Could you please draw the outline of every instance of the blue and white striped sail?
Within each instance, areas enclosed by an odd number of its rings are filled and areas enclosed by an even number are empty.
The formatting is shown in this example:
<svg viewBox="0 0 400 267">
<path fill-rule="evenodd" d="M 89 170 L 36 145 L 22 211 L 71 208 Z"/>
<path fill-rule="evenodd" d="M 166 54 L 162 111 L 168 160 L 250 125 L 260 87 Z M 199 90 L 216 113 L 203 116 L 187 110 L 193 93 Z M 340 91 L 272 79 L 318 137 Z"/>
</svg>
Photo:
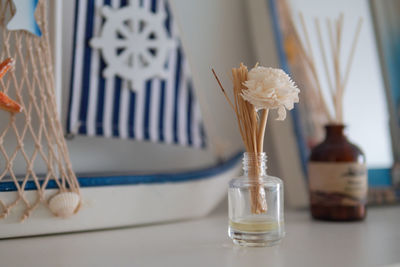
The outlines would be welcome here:
<svg viewBox="0 0 400 267">
<path fill-rule="evenodd" d="M 189 66 L 179 38 L 179 33 L 168 4 L 165 0 L 76 0 L 73 52 L 73 60 L 71 72 L 71 92 L 67 123 L 67 133 L 81 135 L 126 138 L 156 142 L 177 144 L 186 146 L 205 147 L 205 135 L 199 106 L 195 96 Z M 102 11 L 117 11 L 121 8 L 128 12 L 128 7 L 132 8 L 137 3 L 137 8 L 144 9 L 156 15 L 160 12 L 164 12 L 163 25 L 169 40 L 162 45 L 170 47 L 163 63 L 162 73 L 155 73 L 152 77 L 140 75 L 138 71 L 124 72 L 113 71 L 110 76 L 111 62 L 106 53 L 114 53 L 118 56 L 123 56 L 123 50 L 116 46 L 115 51 L 105 51 L 98 48 L 101 43 L 99 36 L 104 35 L 106 19 Z M 121 41 L 121 33 L 117 32 L 115 37 Z M 130 42 L 130 48 L 134 51 L 135 42 Z M 150 51 L 149 57 L 153 56 L 158 52 Z M 135 60 L 128 56 L 126 60 Z"/>
</svg>

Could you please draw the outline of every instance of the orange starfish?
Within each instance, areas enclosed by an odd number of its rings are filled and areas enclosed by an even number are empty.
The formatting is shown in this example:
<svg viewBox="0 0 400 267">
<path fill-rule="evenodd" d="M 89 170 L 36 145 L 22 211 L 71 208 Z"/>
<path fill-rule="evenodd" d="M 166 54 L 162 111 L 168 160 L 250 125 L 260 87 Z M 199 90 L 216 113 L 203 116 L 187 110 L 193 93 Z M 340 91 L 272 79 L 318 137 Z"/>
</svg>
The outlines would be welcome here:
<svg viewBox="0 0 400 267">
<path fill-rule="evenodd" d="M 21 105 L 16 102 L 8 97 L 7 95 L 2 92 L 0 92 L 0 108 L 4 110 L 8 111 L 12 113 L 17 113 L 22 111 L 22 109 Z M 11 69 L 12 69 L 14 65 L 14 61 L 12 58 L 8 58 L 1 63 L 0 64 L 0 79 Z"/>
</svg>

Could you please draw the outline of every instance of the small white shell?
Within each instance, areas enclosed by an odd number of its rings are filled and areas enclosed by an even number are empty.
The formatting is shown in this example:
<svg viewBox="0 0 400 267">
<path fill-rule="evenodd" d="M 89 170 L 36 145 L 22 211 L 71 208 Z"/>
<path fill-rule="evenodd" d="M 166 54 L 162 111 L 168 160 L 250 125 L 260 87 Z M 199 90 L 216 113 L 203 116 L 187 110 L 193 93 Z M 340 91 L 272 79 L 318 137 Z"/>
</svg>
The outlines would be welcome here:
<svg viewBox="0 0 400 267">
<path fill-rule="evenodd" d="M 63 192 L 56 195 L 50 199 L 49 204 L 49 208 L 53 214 L 54 214 L 59 217 L 66 218 L 74 214 L 79 206 L 80 202 L 80 195 L 74 192 Z"/>
</svg>

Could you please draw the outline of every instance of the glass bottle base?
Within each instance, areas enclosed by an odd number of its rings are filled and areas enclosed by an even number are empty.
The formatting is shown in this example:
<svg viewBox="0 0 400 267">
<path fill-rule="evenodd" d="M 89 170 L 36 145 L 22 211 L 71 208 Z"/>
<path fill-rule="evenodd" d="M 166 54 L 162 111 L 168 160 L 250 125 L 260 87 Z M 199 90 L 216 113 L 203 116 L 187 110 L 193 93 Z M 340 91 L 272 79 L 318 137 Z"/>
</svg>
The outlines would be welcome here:
<svg viewBox="0 0 400 267">
<path fill-rule="evenodd" d="M 235 244 L 242 246 L 255 247 L 259 247 L 274 246 L 278 244 L 279 244 L 283 237 L 284 236 L 280 236 L 275 232 L 272 233 L 268 232 L 245 232 L 235 229 L 230 226 L 229 227 L 228 234 Z"/>
<path fill-rule="evenodd" d="M 343 206 L 339 205 L 331 206 L 316 204 L 312 204 L 310 208 L 312 217 L 317 220 L 336 221 L 359 221 L 365 219 L 366 215 L 366 210 L 365 205 L 351 206 Z"/>
</svg>

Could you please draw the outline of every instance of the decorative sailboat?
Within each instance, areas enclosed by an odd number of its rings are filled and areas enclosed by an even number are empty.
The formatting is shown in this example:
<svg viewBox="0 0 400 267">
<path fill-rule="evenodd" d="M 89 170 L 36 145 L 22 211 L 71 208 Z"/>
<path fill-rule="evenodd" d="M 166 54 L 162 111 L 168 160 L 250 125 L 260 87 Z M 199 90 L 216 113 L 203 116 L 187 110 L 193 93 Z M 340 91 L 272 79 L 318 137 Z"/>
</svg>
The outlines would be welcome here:
<svg viewBox="0 0 400 267">
<path fill-rule="evenodd" d="M 213 137 L 205 134 L 201 109 L 196 96 L 202 92 L 195 89 L 186 55 L 180 39 L 178 27 L 166 0 L 75 0 L 73 38 L 65 38 L 64 43 L 71 43 L 72 54 L 65 52 L 72 60 L 70 67 L 70 77 L 63 75 L 64 92 L 70 91 L 66 125 L 67 136 L 74 137 L 70 144 L 72 166 L 76 166 L 82 199 L 80 212 L 67 219 L 54 218 L 45 205 L 39 205 L 31 216 L 24 224 L 24 232 L 13 213 L 1 221 L 0 238 L 106 228 L 150 223 L 202 216 L 210 212 L 226 195 L 227 182 L 239 171 L 239 154 L 224 160 L 219 159 L 213 151 L 214 143 Z M 85 147 L 87 153 L 92 149 L 101 147 L 103 143 L 118 142 L 118 146 L 132 147 L 138 142 L 148 141 L 147 146 L 138 145 L 139 149 L 121 152 L 121 159 L 130 154 L 130 162 L 148 162 L 141 168 L 127 163 L 121 168 L 122 172 L 115 172 L 119 154 L 115 147 L 110 149 L 109 154 L 118 157 L 107 157 L 107 163 L 103 162 L 98 169 L 83 168 L 79 161 L 82 157 L 73 153 L 78 145 Z M 0 184 L 0 197 L 10 199 L 19 191 L 17 184 L 4 179 Z M 177 154 L 192 158 L 195 162 L 189 163 L 190 169 L 179 161 L 169 162 L 168 167 L 162 170 L 165 157 L 173 158 Z M 23 184 L 24 196 L 30 199 L 38 188 L 34 181 L 28 179 Z M 51 181 L 42 188 L 44 192 L 57 192 L 58 184 Z M 86 162 L 92 162 L 101 156 L 93 152 Z M 48 31 L 39 23 L 44 36 Z M 107 153 L 108 146 L 104 146 L 103 153 Z M 22 210 L 16 207 L 15 214 Z M 67 99 L 63 94 L 63 103 Z M 7 31 L 3 26 L 1 31 Z"/>
</svg>

